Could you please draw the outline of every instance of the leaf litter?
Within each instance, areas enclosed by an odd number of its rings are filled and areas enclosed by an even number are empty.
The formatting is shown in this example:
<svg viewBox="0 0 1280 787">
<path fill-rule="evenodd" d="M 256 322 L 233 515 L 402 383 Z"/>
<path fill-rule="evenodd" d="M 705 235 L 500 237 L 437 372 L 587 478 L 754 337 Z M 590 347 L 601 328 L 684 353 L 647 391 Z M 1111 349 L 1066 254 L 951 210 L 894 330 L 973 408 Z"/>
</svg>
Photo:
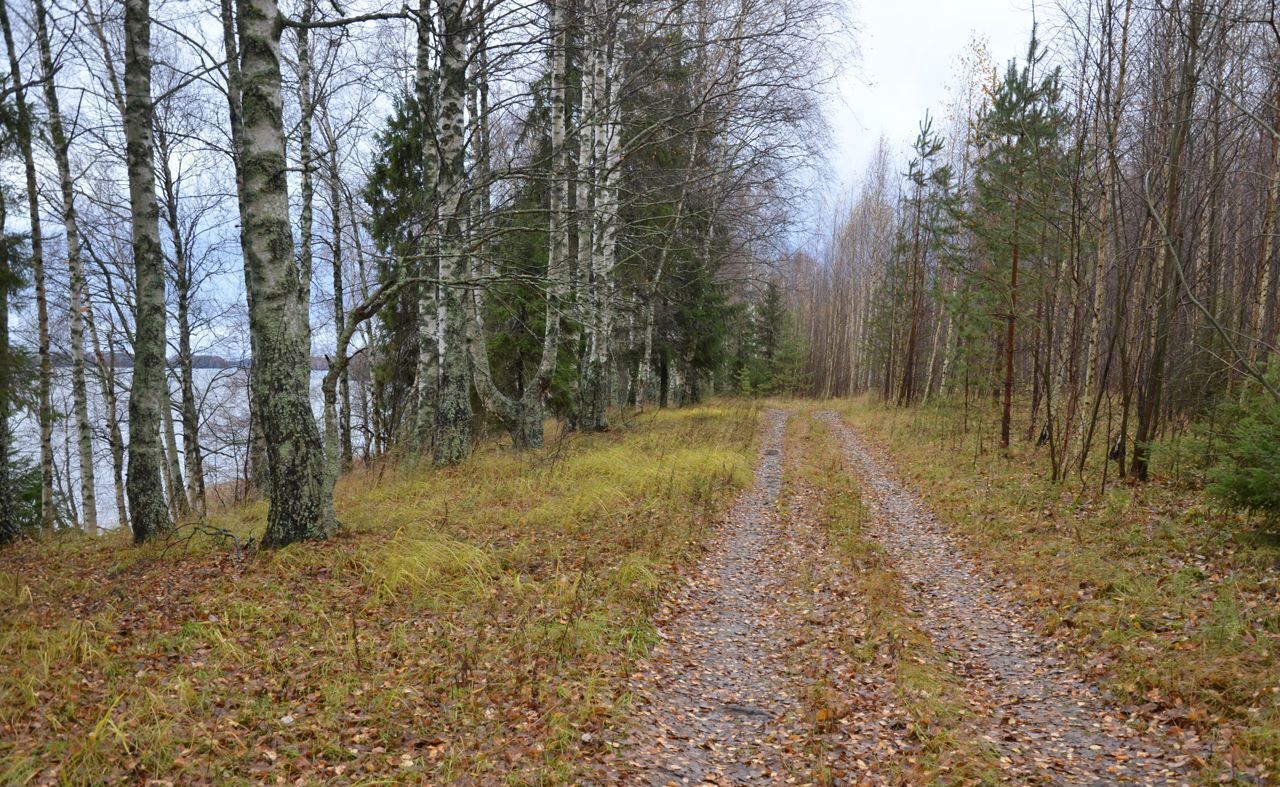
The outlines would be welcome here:
<svg viewBox="0 0 1280 787">
<path fill-rule="evenodd" d="M 840 642 L 865 619 L 865 612 L 832 575 L 841 569 L 828 552 L 812 506 L 789 494 L 783 508 L 784 438 L 788 412 L 770 409 L 764 413 L 760 454 L 753 482 L 724 517 L 718 535 L 687 581 L 668 598 L 658 619 L 660 643 L 631 679 L 632 714 L 621 726 L 608 732 L 617 753 L 595 770 L 597 784 L 704 785 L 848 783 L 882 783 L 889 780 L 877 770 L 913 746 L 907 739 L 908 718 L 894 702 L 886 675 L 855 662 Z"/>
</svg>

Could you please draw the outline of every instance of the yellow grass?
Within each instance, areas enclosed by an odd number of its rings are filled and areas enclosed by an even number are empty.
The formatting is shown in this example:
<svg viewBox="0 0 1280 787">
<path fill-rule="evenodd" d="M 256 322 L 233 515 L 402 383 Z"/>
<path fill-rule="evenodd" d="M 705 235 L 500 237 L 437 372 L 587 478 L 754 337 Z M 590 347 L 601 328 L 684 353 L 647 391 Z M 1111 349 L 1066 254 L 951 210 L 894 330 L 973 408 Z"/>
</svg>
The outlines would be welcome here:
<svg viewBox="0 0 1280 787">
<path fill-rule="evenodd" d="M 572 783 L 580 759 L 598 750 L 602 721 L 626 700 L 620 690 L 631 661 L 651 645 L 658 592 L 697 554 L 715 515 L 749 478 L 757 413 L 753 407 L 722 404 L 643 416 L 613 434 L 568 436 L 540 452 L 519 456 L 486 444 L 463 466 L 445 470 L 385 467 L 359 469 L 340 481 L 336 496 L 343 531 L 332 541 L 237 557 L 232 546 L 199 536 L 186 543 L 133 548 L 120 535 L 93 539 L 71 536 L 15 545 L 0 556 L 0 783 L 167 779 L 183 782 L 253 783 L 278 779 L 367 783 L 472 778 L 527 783 Z M 259 503 L 218 513 L 208 524 L 246 536 L 261 531 L 266 507 Z"/>
</svg>

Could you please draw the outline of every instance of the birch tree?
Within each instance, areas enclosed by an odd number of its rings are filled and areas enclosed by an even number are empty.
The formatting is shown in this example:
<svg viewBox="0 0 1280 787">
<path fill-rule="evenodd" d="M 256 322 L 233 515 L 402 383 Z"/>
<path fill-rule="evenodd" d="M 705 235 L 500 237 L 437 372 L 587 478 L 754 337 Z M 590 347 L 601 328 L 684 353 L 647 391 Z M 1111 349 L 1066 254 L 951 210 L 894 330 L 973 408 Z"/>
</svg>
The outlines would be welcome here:
<svg viewBox="0 0 1280 787">
<path fill-rule="evenodd" d="M 63 126 L 50 39 L 48 19 L 43 0 L 33 0 L 36 34 L 39 50 L 49 138 L 57 168 L 70 280 L 69 285 L 70 296 L 69 311 L 72 395 L 77 445 L 82 525 L 89 534 L 97 533 L 97 516 L 94 461 L 85 372 L 85 318 L 90 309 L 74 195 L 73 174 L 70 167 L 69 142 Z"/>
<path fill-rule="evenodd" d="M 439 152 L 438 201 L 440 293 L 439 356 L 440 374 L 435 416 L 434 461 L 437 465 L 454 464 L 466 458 L 471 452 L 471 383 L 466 279 L 469 273 L 468 256 L 463 229 L 467 185 L 464 177 L 467 40 L 465 27 L 467 8 L 466 0 L 438 0 L 440 55 L 436 133 Z"/>
<path fill-rule="evenodd" d="M 614 282 L 619 226 L 619 188 L 622 133 L 616 51 L 618 19 L 612 7 L 589 0 L 584 25 L 589 79 L 583 79 L 583 132 L 589 140 L 589 174 L 592 191 L 591 210 L 583 219 L 590 222 L 589 232 L 579 232 L 579 237 L 589 238 L 585 259 L 580 245 L 579 256 L 580 282 L 586 297 L 583 312 L 584 348 L 580 374 L 578 426 L 590 432 L 608 429 L 607 410 L 611 395 L 610 353 L 615 315 Z"/>
<path fill-rule="evenodd" d="M 165 534 L 171 526 L 162 480 L 161 409 L 169 404 L 165 379 L 165 283 L 163 257 L 160 244 L 153 164 L 153 105 L 151 93 L 151 27 L 149 0 L 125 0 L 125 127 L 135 283 L 133 369 L 129 405 L 129 426 L 127 494 L 134 540 L 139 543 Z"/>
<path fill-rule="evenodd" d="M 548 252 L 546 274 L 545 310 L 540 357 L 535 372 L 518 395 L 510 396 L 500 390 L 494 380 L 488 356 L 482 309 L 477 309 L 474 317 L 476 334 L 471 343 L 477 387 L 486 405 L 506 421 L 516 449 L 540 448 L 543 442 L 544 400 L 557 363 L 561 339 L 562 313 L 565 308 L 571 221 L 570 200 L 569 144 L 567 136 L 570 21 L 569 0 L 552 0 L 549 21 L 549 41 L 550 145 L 551 149 L 549 202 L 547 214 L 548 228 Z"/>
<path fill-rule="evenodd" d="M 34 119 L 27 99 L 22 67 L 17 54 L 7 0 L 0 0 L 0 28 L 3 32 L 11 79 L 13 83 L 17 143 L 23 159 L 30 239 L 30 253 L 34 280 L 37 320 L 38 386 L 38 419 L 41 487 L 41 530 L 51 533 L 54 525 L 53 466 L 52 432 L 54 416 L 51 397 L 52 369 L 42 226 L 39 203 L 38 178 L 33 142 Z"/>
<path fill-rule="evenodd" d="M 9 316 L 11 295 L 21 289 L 22 281 L 19 260 L 19 242 L 8 231 L 8 194 L 0 189 L 0 546 L 22 535 L 23 523 L 19 508 L 19 496 L 15 481 L 17 465 L 12 419 L 15 404 L 19 401 L 19 378 L 22 358 L 12 345 Z M 23 118 L 11 106 L 1 105 L 0 111 L 0 157 L 7 158 L 20 135 L 19 124 Z"/>
<path fill-rule="evenodd" d="M 238 0 L 237 9 L 239 52 L 241 147 L 243 247 L 254 361 L 251 373 L 251 385 L 266 444 L 269 510 L 263 545 L 277 547 L 301 540 L 327 538 L 338 527 L 326 481 L 323 448 L 309 399 L 310 347 L 309 293 L 295 256 L 287 190 L 280 59 L 281 13 L 274 0 Z"/>
</svg>

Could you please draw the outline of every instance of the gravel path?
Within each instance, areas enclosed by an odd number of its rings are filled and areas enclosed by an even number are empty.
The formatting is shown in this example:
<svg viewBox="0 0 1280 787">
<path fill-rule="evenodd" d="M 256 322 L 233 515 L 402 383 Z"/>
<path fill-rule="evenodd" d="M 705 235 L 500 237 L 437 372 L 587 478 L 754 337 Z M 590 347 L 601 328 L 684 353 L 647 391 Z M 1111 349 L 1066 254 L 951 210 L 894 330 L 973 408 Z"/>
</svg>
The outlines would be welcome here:
<svg viewBox="0 0 1280 787">
<path fill-rule="evenodd" d="M 760 456 L 752 484 L 723 519 L 717 539 L 685 584 L 671 595 L 658 619 L 661 642 L 630 682 L 634 705 L 615 755 L 595 772 L 597 783 L 666 785 L 887 784 L 912 744 L 908 739 L 909 717 L 893 699 L 892 680 L 882 667 L 861 663 L 851 656 L 847 644 L 865 631 L 866 602 L 847 593 L 842 566 L 829 549 L 813 492 L 799 483 L 782 499 L 784 469 L 804 460 L 800 449 L 784 460 L 787 413 L 770 409 L 764 413 Z"/>
<path fill-rule="evenodd" d="M 633 784 L 767 784 L 785 780 L 802 711 L 790 684 L 777 600 L 788 579 L 771 555 L 778 537 L 777 501 L 782 481 L 782 450 L 787 413 L 771 410 L 764 413 L 760 456 L 752 486 L 741 495 L 727 516 L 722 537 L 706 555 L 680 593 L 668 602 L 673 619 L 660 629 L 661 642 L 631 685 L 635 705 L 629 733 L 619 753 L 622 768 L 601 780 Z"/>
<path fill-rule="evenodd" d="M 1035 632 L 1017 602 L 983 576 L 965 556 L 952 535 L 914 494 L 895 480 L 887 462 L 834 413 L 820 414 L 841 441 L 847 461 L 862 485 L 862 498 L 872 516 L 868 529 L 880 542 L 907 585 L 909 603 L 921 627 L 948 656 L 955 672 L 992 712 L 985 734 L 1008 763 L 1011 783 L 1042 781 L 1060 784 L 1182 784 L 1196 782 L 1189 752 L 1199 751 L 1199 740 L 1174 728 L 1139 735 L 1131 722 L 1152 722 L 1109 702 L 1103 692 L 1053 653 L 1053 641 Z"/>
</svg>

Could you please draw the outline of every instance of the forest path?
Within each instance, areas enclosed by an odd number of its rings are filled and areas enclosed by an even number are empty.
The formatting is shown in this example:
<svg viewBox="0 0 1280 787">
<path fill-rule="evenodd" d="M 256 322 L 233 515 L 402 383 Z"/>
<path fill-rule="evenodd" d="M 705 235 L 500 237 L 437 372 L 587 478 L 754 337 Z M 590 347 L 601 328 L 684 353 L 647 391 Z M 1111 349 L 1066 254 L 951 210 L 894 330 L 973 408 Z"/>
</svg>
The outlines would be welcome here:
<svg viewBox="0 0 1280 787">
<path fill-rule="evenodd" d="M 851 618 L 863 618 L 862 601 L 845 594 L 838 579 L 839 564 L 829 551 L 813 500 L 793 493 L 783 494 L 785 467 L 795 467 L 804 452 L 786 440 L 789 412 L 768 409 L 763 413 L 759 455 L 752 486 L 743 492 L 721 522 L 719 534 L 685 583 L 671 594 L 658 618 L 660 643 L 631 678 L 632 709 L 623 729 L 617 731 L 617 751 L 593 771 L 593 783 L 668 785 L 863 784 L 888 782 L 877 763 L 896 767 L 899 753 L 912 746 L 906 739 L 909 721 L 892 696 L 891 681 L 878 669 L 855 663 L 838 642 L 849 632 Z"/>
<path fill-rule="evenodd" d="M 1201 746 L 1192 734 L 1154 726 L 1138 712 L 1112 705 L 1099 688 L 1053 654 L 1053 642 L 1035 631 L 1017 603 L 976 569 L 948 530 L 916 495 L 895 480 L 888 461 L 833 412 L 819 414 L 840 441 L 849 467 L 860 483 L 862 499 L 870 514 L 867 529 L 884 549 L 903 582 L 907 600 L 920 628 L 947 654 L 952 669 L 976 703 L 992 709 L 981 733 L 1003 757 L 1012 782 L 1043 781 L 1058 784 L 1181 784 L 1198 782 L 1192 756 Z M 1142 734 L 1135 726 L 1152 727 Z"/>
</svg>

